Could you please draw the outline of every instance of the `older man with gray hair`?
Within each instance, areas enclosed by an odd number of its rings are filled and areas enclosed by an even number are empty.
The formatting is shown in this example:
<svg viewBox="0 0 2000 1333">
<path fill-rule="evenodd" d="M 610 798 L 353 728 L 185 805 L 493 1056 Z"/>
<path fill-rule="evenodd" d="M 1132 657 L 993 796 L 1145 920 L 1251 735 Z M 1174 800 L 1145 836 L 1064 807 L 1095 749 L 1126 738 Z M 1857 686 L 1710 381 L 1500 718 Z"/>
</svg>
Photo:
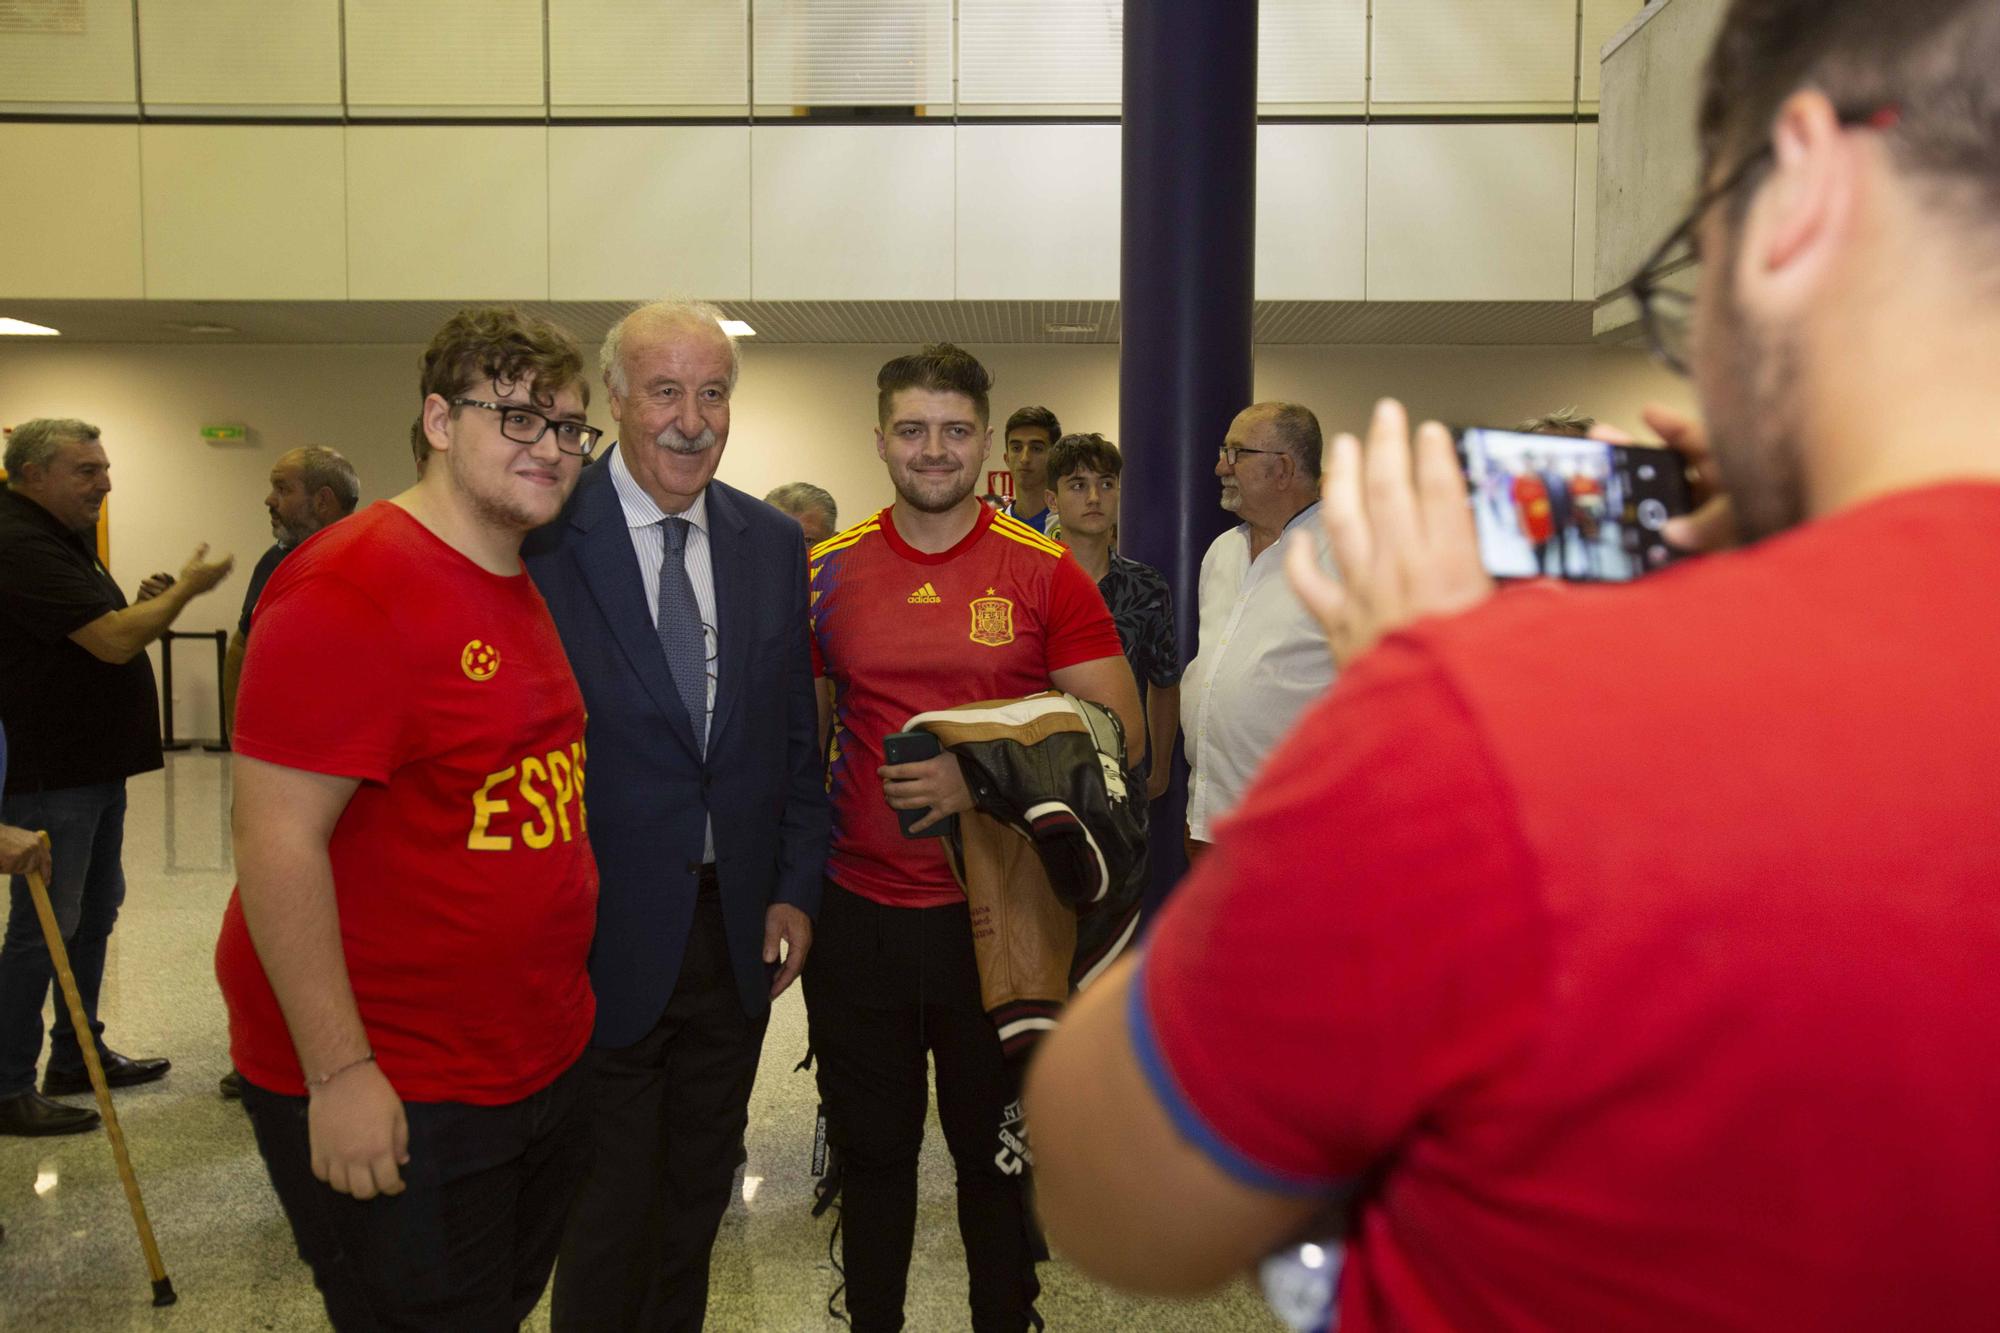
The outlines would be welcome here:
<svg viewBox="0 0 2000 1333">
<path fill-rule="evenodd" d="M 4 451 L 8 485 L 0 494 L 0 721 L 13 744 L 0 822 L 49 833 L 52 845 L 50 896 L 93 1033 L 102 1034 L 97 1009 L 109 938 L 126 890 L 121 864 L 126 778 L 162 767 L 156 686 L 145 648 L 167 630 L 192 600 L 215 587 L 233 567 L 230 557 L 210 562 L 199 546 L 176 580 L 148 579 L 159 590 L 130 605 L 97 556 L 94 534 L 110 484 L 108 460 L 97 427 L 78 420 L 34 419 L 14 428 Z M 0 964 L 0 1134 L 33 1136 L 86 1131 L 98 1123 L 97 1112 L 49 1101 L 33 1088 L 53 967 L 25 881 L 16 877 Z M 42 1094 L 65 1095 L 89 1092 L 81 1048 L 66 1007 L 58 1002 Z M 101 1048 L 106 1079 L 113 1087 L 152 1081 L 169 1071 L 166 1058 L 135 1059 Z"/>
<path fill-rule="evenodd" d="M 712 306 L 660 302 L 632 312 L 609 333 L 601 359 L 621 439 L 603 463 L 588 469 L 559 519 L 530 538 L 527 565 L 551 611 L 586 701 L 591 768 L 589 834 L 600 874 L 597 931 L 589 965 L 598 1011 L 587 1063 L 594 1106 L 592 1164 L 571 1214 L 556 1273 L 552 1317 L 555 1329 L 698 1330 L 704 1321 L 710 1251 L 731 1187 L 770 1003 L 797 977 L 811 942 L 829 830 L 807 625 L 805 544 L 798 523 L 714 477 L 728 438 L 738 355 Z"/>
<path fill-rule="evenodd" d="M 781 485 L 768 493 L 764 501 L 791 517 L 800 524 L 808 548 L 815 546 L 833 535 L 838 529 L 837 503 L 829 492 L 812 483 L 800 481 Z"/>
<path fill-rule="evenodd" d="M 1296 403 L 1264 402 L 1243 409 L 1230 424 L 1216 464 L 1222 507 L 1243 521 L 1217 538 L 1202 558 L 1198 589 L 1198 652 L 1185 673 L 1181 698 L 1186 751 L 1190 765 L 1186 834 L 1190 861 L 1212 840 L 1213 825 L 1237 804 L 1261 763 L 1297 716 L 1334 678 L 1318 624 L 1292 594 L 1284 576 L 1285 540 L 1314 542 L 1323 567 L 1329 562 L 1319 513 L 1322 442 L 1319 421 L 1309 409 Z"/>
</svg>

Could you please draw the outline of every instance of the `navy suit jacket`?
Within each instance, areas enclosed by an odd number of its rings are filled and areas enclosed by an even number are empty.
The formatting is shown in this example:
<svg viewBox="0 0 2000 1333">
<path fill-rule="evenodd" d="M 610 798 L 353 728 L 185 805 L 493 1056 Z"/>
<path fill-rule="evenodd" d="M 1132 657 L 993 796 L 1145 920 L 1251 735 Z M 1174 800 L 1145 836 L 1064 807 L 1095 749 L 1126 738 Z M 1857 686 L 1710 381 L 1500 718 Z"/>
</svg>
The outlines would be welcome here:
<svg viewBox="0 0 2000 1333">
<path fill-rule="evenodd" d="M 704 761 L 657 637 L 627 525 L 607 460 L 588 466 L 559 518 L 530 535 L 524 549 L 527 567 L 553 616 L 587 706 L 586 806 L 589 834 L 600 874 L 598 924 L 589 964 L 598 1007 L 593 1045 L 630 1046 L 654 1027 L 674 990 L 692 920 L 706 818 L 712 822 L 723 914 L 737 988 L 745 1011 L 753 1020 L 766 1013 L 771 972 L 761 960 L 767 906 L 784 902 L 816 916 L 830 831 L 810 656 L 804 541 L 797 521 L 720 481 L 708 484 L 706 503 L 718 625 L 717 691 Z"/>
</svg>

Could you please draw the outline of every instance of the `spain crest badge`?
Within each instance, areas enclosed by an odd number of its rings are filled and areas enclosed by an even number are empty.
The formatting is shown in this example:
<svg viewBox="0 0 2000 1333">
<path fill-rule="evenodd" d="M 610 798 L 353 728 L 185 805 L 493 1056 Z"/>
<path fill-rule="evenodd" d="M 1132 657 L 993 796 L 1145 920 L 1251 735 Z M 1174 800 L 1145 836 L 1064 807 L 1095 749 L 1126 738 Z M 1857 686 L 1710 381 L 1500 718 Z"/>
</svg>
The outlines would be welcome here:
<svg viewBox="0 0 2000 1333">
<path fill-rule="evenodd" d="M 994 595 L 994 589 L 988 588 L 986 596 L 970 601 L 971 621 L 970 640 L 983 645 L 998 647 L 1013 642 L 1012 601 Z"/>
</svg>

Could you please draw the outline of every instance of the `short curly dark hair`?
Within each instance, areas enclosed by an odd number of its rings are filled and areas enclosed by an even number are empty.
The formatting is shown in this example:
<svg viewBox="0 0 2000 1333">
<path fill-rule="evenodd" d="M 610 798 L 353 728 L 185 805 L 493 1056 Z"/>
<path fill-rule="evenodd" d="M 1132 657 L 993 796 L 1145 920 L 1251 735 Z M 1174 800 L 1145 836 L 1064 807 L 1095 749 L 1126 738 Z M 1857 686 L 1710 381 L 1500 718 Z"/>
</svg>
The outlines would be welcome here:
<svg viewBox="0 0 2000 1333">
<path fill-rule="evenodd" d="M 1104 476 L 1117 477 L 1122 473 L 1122 457 L 1117 446 L 1099 432 L 1067 434 L 1057 442 L 1049 455 L 1046 468 L 1047 484 L 1052 491 L 1063 478 L 1078 470 L 1088 470 Z"/>
<path fill-rule="evenodd" d="M 590 397 L 584 359 L 576 341 L 560 325 L 510 306 L 479 306 L 460 310 L 439 329 L 421 358 L 420 409 L 411 434 L 413 455 L 420 471 L 433 450 L 424 430 L 421 403 L 434 393 L 448 401 L 491 379 L 502 394 L 520 385 L 531 385 L 532 401 L 545 408 L 552 407 L 555 396 L 570 387 L 578 388 L 587 406 Z"/>
<path fill-rule="evenodd" d="M 896 358 L 886 363 L 878 374 L 878 422 L 886 429 L 893 398 L 897 393 L 909 389 L 958 393 L 972 399 L 977 419 L 983 427 L 989 419 L 989 395 L 994 381 L 990 372 L 967 351 L 949 342 L 926 345 L 921 351 Z"/>
</svg>

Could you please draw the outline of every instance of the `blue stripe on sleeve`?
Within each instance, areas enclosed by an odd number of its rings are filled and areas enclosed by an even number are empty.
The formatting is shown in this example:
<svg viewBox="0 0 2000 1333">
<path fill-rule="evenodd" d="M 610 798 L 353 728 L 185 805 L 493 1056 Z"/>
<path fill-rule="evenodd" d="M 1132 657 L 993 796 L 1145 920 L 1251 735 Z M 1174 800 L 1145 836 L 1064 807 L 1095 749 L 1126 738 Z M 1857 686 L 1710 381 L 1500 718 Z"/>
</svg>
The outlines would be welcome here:
<svg viewBox="0 0 2000 1333">
<path fill-rule="evenodd" d="M 1261 1190 L 1293 1196 L 1320 1196 L 1337 1189 L 1340 1182 L 1281 1171 L 1257 1162 L 1230 1145 L 1211 1127 L 1189 1100 L 1170 1069 L 1159 1046 L 1145 998 L 1145 978 L 1151 955 L 1144 955 L 1133 975 L 1127 1005 L 1128 1031 L 1137 1060 L 1153 1092 L 1179 1133 L 1234 1180 Z"/>
</svg>

